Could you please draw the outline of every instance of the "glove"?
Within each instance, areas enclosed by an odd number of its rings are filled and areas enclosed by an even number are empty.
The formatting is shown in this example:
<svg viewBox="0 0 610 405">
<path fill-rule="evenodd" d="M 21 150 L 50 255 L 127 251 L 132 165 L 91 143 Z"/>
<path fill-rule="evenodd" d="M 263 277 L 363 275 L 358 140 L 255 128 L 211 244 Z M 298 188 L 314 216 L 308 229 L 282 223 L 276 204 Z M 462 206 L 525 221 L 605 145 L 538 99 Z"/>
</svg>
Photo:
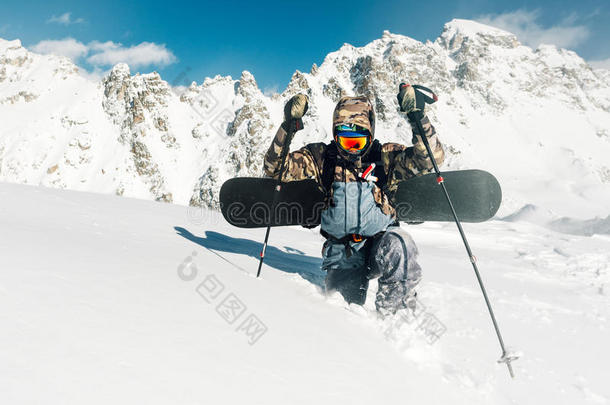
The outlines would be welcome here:
<svg viewBox="0 0 610 405">
<path fill-rule="evenodd" d="M 399 86 L 399 92 L 397 95 L 398 103 L 401 111 L 406 113 L 410 116 L 416 116 L 419 118 L 423 117 L 424 111 L 425 103 L 417 101 L 418 95 L 413 87 L 409 84 L 401 83 Z"/>
<path fill-rule="evenodd" d="M 303 128 L 302 118 L 308 110 L 308 97 L 303 94 L 297 94 L 290 99 L 285 105 L 284 110 L 284 121 L 282 125 L 287 133 L 293 133 Z"/>
<path fill-rule="evenodd" d="M 286 122 L 292 119 L 299 119 L 304 116 L 308 109 L 308 97 L 304 94 L 301 93 L 294 96 L 287 102 L 284 108 L 284 118 Z"/>
<path fill-rule="evenodd" d="M 308 97 L 303 94 L 297 94 L 290 99 L 286 104 L 284 108 L 284 120 L 289 121 L 293 119 L 300 119 L 304 116 L 308 109 Z"/>
</svg>

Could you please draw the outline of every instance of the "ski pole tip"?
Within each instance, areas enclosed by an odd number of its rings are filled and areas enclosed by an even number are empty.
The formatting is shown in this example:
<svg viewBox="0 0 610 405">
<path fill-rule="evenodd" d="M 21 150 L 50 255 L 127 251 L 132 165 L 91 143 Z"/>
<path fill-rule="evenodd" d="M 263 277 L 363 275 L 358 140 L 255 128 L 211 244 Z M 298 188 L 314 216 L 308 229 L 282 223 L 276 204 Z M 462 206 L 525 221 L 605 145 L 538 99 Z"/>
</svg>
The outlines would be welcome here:
<svg viewBox="0 0 610 405">
<path fill-rule="evenodd" d="M 509 373 L 512 379 L 515 379 L 515 375 L 511 364 L 509 363 L 511 362 L 507 362 L 507 366 L 509 371 Z"/>
<path fill-rule="evenodd" d="M 505 363 L 507 366 L 510 375 L 513 380 L 515 377 L 514 371 L 511 362 L 518 359 L 521 355 L 517 353 L 508 352 L 504 351 L 501 358 L 496 362 L 501 363 Z"/>
</svg>

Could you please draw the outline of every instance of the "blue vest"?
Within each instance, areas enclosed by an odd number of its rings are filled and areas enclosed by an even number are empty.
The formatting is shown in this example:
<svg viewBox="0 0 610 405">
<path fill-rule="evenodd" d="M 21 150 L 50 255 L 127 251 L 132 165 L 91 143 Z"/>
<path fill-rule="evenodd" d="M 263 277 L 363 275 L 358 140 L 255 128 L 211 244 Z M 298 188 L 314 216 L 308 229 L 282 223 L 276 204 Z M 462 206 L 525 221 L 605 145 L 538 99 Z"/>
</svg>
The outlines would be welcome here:
<svg viewBox="0 0 610 405">
<path fill-rule="evenodd" d="M 334 182 L 332 185 L 332 203 L 328 208 L 323 211 L 321 218 L 321 229 L 336 238 L 339 239 L 349 234 L 358 234 L 364 236 L 372 236 L 378 233 L 386 230 L 388 226 L 396 221 L 390 215 L 384 214 L 375 201 L 373 193 L 374 185 L 367 182 Z"/>
</svg>

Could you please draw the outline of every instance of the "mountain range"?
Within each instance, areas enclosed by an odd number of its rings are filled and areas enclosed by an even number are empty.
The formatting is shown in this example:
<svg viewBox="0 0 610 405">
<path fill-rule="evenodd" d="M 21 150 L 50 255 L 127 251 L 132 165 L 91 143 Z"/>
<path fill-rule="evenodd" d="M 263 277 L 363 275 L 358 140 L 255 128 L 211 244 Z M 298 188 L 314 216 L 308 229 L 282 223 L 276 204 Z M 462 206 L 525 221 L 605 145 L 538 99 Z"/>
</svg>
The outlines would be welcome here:
<svg viewBox="0 0 610 405">
<path fill-rule="evenodd" d="M 310 97 L 310 108 L 305 118 L 305 129 L 296 135 L 293 148 L 312 142 L 331 140 L 331 116 L 335 104 L 342 95 L 367 94 L 375 105 L 377 116 L 376 137 L 383 142 L 411 143 L 410 127 L 397 110 L 396 89 L 401 80 L 434 88 L 440 100 L 427 111 L 448 153 L 445 169 L 481 168 L 496 174 L 504 188 L 504 203 L 500 214 L 511 214 L 526 206 L 534 206 L 557 215 L 587 218 L 596 215 L 609 215 L 610 187 L 610 70 L 594 69 L 574 52 L 546 44 L 535 49 L 522 45 L 514 34 L 469 20 L 451 20 L 434 42 L 423 43 L 405 36 L 384 32 L 382 37 L 360 48 L 345 44 L 307 72 L 295 71 L 285 91 L 267 96 L 259 88 L 253 75 L 245 70 L 237 80 L 225 75 L 206 79 L 201 83 L 186 81 L 187 72 L 167 82 L 158 73 L 132 74 L 126 64 L 117 64 L 100 81 L 96 81 L 65 57 L 35 54 L 22 46 L 19 40 L 0 40 L 0 181 L 113 194 L 174 203 L 217 207 L 220 184 L 233 176 L 262 176 L 262 157 L 282 119 L 283 104 L 296 93 L 303 92 Z"/>
</svg>

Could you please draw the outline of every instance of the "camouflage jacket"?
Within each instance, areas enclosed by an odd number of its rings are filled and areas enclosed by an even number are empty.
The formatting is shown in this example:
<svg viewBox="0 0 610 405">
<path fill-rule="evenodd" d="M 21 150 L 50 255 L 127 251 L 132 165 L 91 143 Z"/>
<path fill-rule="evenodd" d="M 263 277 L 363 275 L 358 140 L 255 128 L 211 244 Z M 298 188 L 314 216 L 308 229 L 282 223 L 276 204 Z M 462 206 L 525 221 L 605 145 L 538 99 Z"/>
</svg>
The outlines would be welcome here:
<svg viewBox="0 0 610 405">
<path fill-rule="evenodd" d="M 396 143 L 386 143 L 382 145 L 381 154 L 383 169 L 387 177 L 387 181 L 383 190 L 376 186 L 374 190 L 375 201 L 385 214 L 395 216 L 393 195 L 400 181 L 431 172 L 433 167 L 419 133 L 412 123 L 413 139 L 413 146 L 408 146 Z M 322 173 L 324 166 L 324 156 L 329 144 L 319 143 L 313 143 L 288 154 L 286 160 L 283 181 L 294 181 L 306 179 L 316 179 L 323 190 Z M 285 143 L 287 134 L 284 128 L 280 126 L 270 147 L 264 157 L 264 171 L 268 177 L 278 178 L 281 165 L 280 158 L 282 149 Z M 334 181 L 341 182 L 348 182 L 361 181 L 358 175 L 367 167 L 358 167 L 358 163 L 345 162 L 339 155 L 334 175 Z M 429 119 L 425 115 L 421 121 L 437 163 L 441 165 L 444 160 L 444 150 Z"/>
</svg>

